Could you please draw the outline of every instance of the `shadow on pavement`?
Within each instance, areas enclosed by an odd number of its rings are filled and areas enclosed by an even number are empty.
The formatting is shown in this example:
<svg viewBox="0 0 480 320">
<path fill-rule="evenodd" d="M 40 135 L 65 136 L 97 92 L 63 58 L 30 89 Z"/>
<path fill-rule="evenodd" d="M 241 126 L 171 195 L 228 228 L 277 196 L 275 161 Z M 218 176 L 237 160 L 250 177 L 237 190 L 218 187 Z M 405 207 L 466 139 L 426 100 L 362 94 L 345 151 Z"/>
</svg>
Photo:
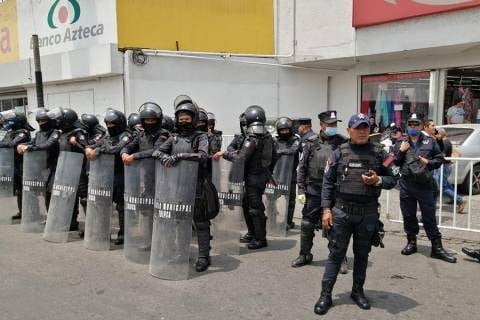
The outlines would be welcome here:
<svg viewBox="0 0 480 320">
<path fill-rule="evenodd" d="M 398 293 L 389 292 L 373 290 L 365 290 L 365 295 L 369 300 L 372 306 L 372 308 L 385 310 L 387 312 L 393 315 L 396 315 L 419 306 L 419 304 L 414 300 Z M 355 303 L 350 297 L 350 292 L 337 294 L 333 301 L 334 306 L 342 305 L 351 304 L 356 308 L 358 308 Z"/>
</svg>

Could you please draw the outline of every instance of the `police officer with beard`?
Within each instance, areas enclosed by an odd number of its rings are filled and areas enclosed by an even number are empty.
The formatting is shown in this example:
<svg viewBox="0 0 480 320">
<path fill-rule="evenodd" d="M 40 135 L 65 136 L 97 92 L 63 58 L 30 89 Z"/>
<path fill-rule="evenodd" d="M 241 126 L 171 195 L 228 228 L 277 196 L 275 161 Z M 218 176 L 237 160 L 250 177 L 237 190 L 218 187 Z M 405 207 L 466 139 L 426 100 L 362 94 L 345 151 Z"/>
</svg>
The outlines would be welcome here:
<svg viewBox="0 0 480 320">
<path fill-rule="evenodd" d="M 320 297 L 314 308 L 314 312 L 321 315 L 326 313 L 332 304 L 332 290 L 348 247 L 349 241 L 353 236 L 353 251 L 354 255 L 353 282 L 351 297 L 361 309 L 370 309 L 370 304 L 364 293 L 363 288 L 366 277 L 366 271 L 368 263 L 368 257 L 374 237 L 380 227 L 379 218 L 379 206 L 378 199 L 382 189 L 391 189 L 396 185 L 397 179 L 393 170 L 385 165 L 388 156 L 380 144 L 369 142 L 369 120 L 364 114 L 356 114 L 351 117 L 348 124 L 349 142 L 342 144 L 329 158 L 323 181 L 321 207 L 323 208 L 322 227 L 328 232 L 329 246 L 330 251 L 322 282 L 322 289 Z"/>
<path fill-rule="evenodd" d="M 278 136 L 275 140 L 275 149 L 278 156 L 287 155 L 294 155 L 294 161 L 290 189 L 287 220 L 287 229 L 293 229 L 295 225 L 294 226 L 293 218 L 295 206 L 296 192 L 297 168 L 299 162 L 300 138 L 293 133 L 293 123 L 291 119 L 286 117 L 281 117 L 276 124 L 276 128 Z"/>
<path fill-rule="evenodd" d="M 59 151 L 65 151 L 85 154 L 85 148 L 88 144 L 85 131 L 79 123 L 77 114 L 73 109 L 67 108 L 56 108 L 51 110 L 47 113 L 50 118 L 55 119 L 57 128 L 60 129 L 59 147 Z M 88 190 L 88 180 L 86 172 L 86 160 L 84 159 L 81 172 L 79 185 L 73 210 L 72 218 L 70 227 L 70 231 L 77 231 L 79 225 L 77 220 L 79 212 L 78 201 L 81 195 L 86 197 Z M 79 235 L 83 235 L 81 231 Z"/>
<path fill-rule="evenodd" d="M 34 139 L 31 143 L 18 145 L 17 149 L 18 153 L 23 155 L 26 152 L 32 152 L 45 150 L 47 154 L 47 167 L 49 174 L 46 183 L 47 188 L 45 196 L 45 204 L 48 211 L 51 196 L 51 192 L 55 175 L 57 162 L 59 154 L 59 145 L 60 131 L 55 128 L 55 121 L 48 116 L 48 109 L 44 108 L 39 108 L 36 114 L 36 120 L 39 126 L 39 130 L 36 134 Z"/>
<path fill-rule="evenodd" d="M 180 160 L 197 161 L 199 165 L 193 218 L 197 235 L 199 253 L 195 266 L 197 272 L 202 272 L 207 270 L 211 263 L 210 254 L 210 220 L 206 212 L 203 186 L 207 177 L 206 166 L 208 158 L 208 139 L 206 134 L 195 127 L 199 116 L 198 108 L 194 105 L 189 97 L 180 99 L 176 98 L 175 119 L 176 132 L 166 140 L 152 156 L 160 160 L 163 166 L 170 167 L 175 166 Z"/>
<path fill-rule="evenodd" d="M 444 156 L 434 138 L 426 136 L 422 133 L 423 125 L 423 120 L 413 112 L 410 116 L 407 122 L 408 126 L 408 139 L 403 139 L 395 144 L 394 151 L 395 158 L 394 162 L 400 169 L 401 176 L 399 184 L 400 186 L 400 205 L 404 222 L 404 229 L 407 235 L 407 244 L 401 252 L 404 255 L 410 255 L 417 252 L 417 248 L 416 237 L 419 232 L 419 228 L 417 216 L 417 203 L 419 204 L 421 212 L 423 225 L 428 237 L 432 243 L 431 257 L 452 263 L 456 263 L 456 258 L 447 252 L 443 247 L 441 239 L 441 234 L 438 228 L 435 214 L 436 209 L 435 195 L 437 188 L 431 171 L 439 168 L 444 162 Z"/>
<path fill-rule="evenodd" d="M 238 158 L 243 158 L 245 161 L 245 182 L 244 215 L 248 230 L 248 233 L 242 237 L 243 241 L 249 241 L 248 248 L 253 250 L 262 248 L 268 245 L 266 237 L 266 224 L 265 207 L 262 200 L 262 196 L 265 190 L 267 182 L 272 181 L 272 174 L 276 163 L 277 157 L 274 145 L 273 139 L 266 129 L 265 124 L 266 120 L 265 111 L 259 106 L 254 105 L 247 108 L 245 112 L 245 116 L 247 127 L 247 135 L 240 152 L 236 152 L 222 151 L 215 154 L 213 159 L 217 160 L 223 156 L 226 160 L 233 161 Z"/>
<path fill-rule="evenodd" d="M 322 213 L 321 204 L 322 198 L 321 194 L 323 179 L 328 157 L 342 144 L 346 142 L 346 138 L 338 134 L 337 129 L 337 123 L 342 121 L 337 118 L 337 112 L 333 110 L 318 114 L 321 130 L 319 135 L 314 134 L 304 135 L 303 150 L 298 170 L 298 201 L 305 205 L 302 211 L 300 255 L 292 262 L 292 267 L 301 267 L 311 263 L 313 259 L 311 251 L 313 244 L 314 232 L 316 228 L 319 228 Z M 345 259 L 342 265 L 342 273 L 348 273 L 348 267 Z"/>
<path fill-rule="evenodd" d="M 146 102 L 139 107 L 139 116 L 143 130 L 139 134 L 135 135 L 131 143 L 127 144 L 121 151 L 122 158 L 125 165 L 132 165 L 135 160 L 151 158 L 154 151 L 160 147 L 160 145 L 166 141 L 170 135 L 168 131 L 162 128 L 163 113 L 162 109 L 158 104 L 151 102 Z"/>
<path fill-rule="evenodd" d="M 222 149 L 222 136 L 223 132 L 215 129 L 216 122 L 216 118 L 214 114 L 212 112 L 208 112 L 207 114 L 208 118 L 208 134 L 210 150 L 210 154 L 214 154 Z"/>
<path fill-rule="evenodd" d="M 117 238 L 114 243 L 117 245 L 123 244 L 124 238 L 124 168 L 120 154 L 121 150 L 132 140 L 132 136 L 127 130 L 127 121 L 125 115 L 120 111 L 112 109 L 108 109 L 105 115 L 104 120 L 107 127 L 108 134 L 102 140 L 95 144 L 87 147 L 85 153 L 88 160 L 93 160 L 101 154 L 110 154 L 115 156 L 114 165 L 114 174 L 113 195 L 112 200 L 116 205 L 116 209 L 119 215 L 119 225 L 120 229 Z"/>
<path fill-rule="evenodd" d="M 28 123 L 24 114 L 13 110 L 9 110 L 1 113 L 4 128 L 8 130 L 4 137 L 0 142 L 0 148 L 14 148 L 14 192 L 17 198 L 18 213 L 11 218 L 14 219 L 21 219 L 22 207 L 22 187 L 23 165 L 23 155 L 17 152 L 17 148 L 20 144 L 29 142 L 31 138 L 30 131 L 34 130 Z"/>
<path fill-rule="evenodd" d="M 239 117 L 240 130 L 240 134 L 235 134 L 233 139 L 227 148 L 228 153 L 229 152 L 239 151 L 243 148 L 243 144 L 247 135 L 247 123 L 245 117 L 245 113 L 242 113 Z"/>
</svg>

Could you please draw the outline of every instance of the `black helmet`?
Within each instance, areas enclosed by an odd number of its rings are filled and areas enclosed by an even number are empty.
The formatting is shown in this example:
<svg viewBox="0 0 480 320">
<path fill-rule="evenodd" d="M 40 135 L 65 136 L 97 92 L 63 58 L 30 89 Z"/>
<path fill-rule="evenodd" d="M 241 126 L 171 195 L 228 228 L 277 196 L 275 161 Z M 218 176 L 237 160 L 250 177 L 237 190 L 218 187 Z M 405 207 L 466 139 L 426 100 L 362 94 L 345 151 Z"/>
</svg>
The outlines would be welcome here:
<svg viewBox="0 0 480 320">
<path fill-rule="evenodd" d="M 74 126 L 78 120 L 78 117 L 77 112 L 70 108 L 62 108 L 63 116 L 63 122 L 62 127 L 64 130 L 68 130 L 74 127 Z"/>
<path fill-rule="evenodd" d="M 176 121 L 178 121 L 178 117 L 179 113 L 183 112 L 187 113 L 191 115 L 193 119 L 193 123 L 196 123 L 198 119 L 198 108 L 192 103 L 188 102 L 180 104 L 176 107 L 175 112 Z"/>
<path fill-rule="evenodd" d="M 131 113 L 129 116 L 127 121 L 128 127 L 131 131 L 134 131 L 136 126 L 141 126 L 141 122 L 140 117 L 138 113 Z"/>
<path fill-rule="evenodd" d="M 116 136 L 122 133 L 126 130 L 126 127 L 127 123 L 125 115 L 120 111 L 113 109 L 107 109 L 106 113 L 105 114 L 104 121 L 107 126 L 107 130 L 108 130 L 110 136 Z M 109 127 L 109 123 L 114 125 L 113 127 Z"/>
<path fill-rule="evenodd" d="M 245 113 L 242 113 L 241 115 L 240 113 L 239 120 L 241 132 L 242 134 L 246 134 L 247 130 L 247 122 L 245 117 Z"/>
<path fill-rule="evenodd" d="M 250 126 L 254 124 L 265 124 L 266 120 L 265 112 L 263 108 L 259 106 L 255 105 L 251 105 L 253 106 L 248 107 L 245 112 L 245 116 L 247 124 L 247 126 Z"/>
<path fill-rule="evenodd" d="M 211 112 L 209 112 L 207 113 L 208 117 L 208 124 L 211 125 L 215 126 L 216 120 L 215 114 Z"/>
<path fill-rule="evenodd" d="M 139 114 L 142 125 L 146 133 L 152 133 L 156 131 L 161 128 L 163 113 L 162 108 L 158 104 L 151 102 L 146 102 L 140 106 L 139 110 Z M 147 119 L 153 119 L 157 120 L 155 124 L 148 124 L 144 121 Z"/>
<path fill-rule="evenodd" d="M 290 118 L 286 117 L 282 117 L 278 119 L 276 123 L 276 127 L 277 133 L 280 139 L 288 139 L 292 137 L 293 135 L 293 122 Z M 279 132 L 283 129 L 289 129 L 288 133 L 283 133 Z"/>
<path fill-rule="evenodd" d="M 163 128 L 168 131 L 172 132 L 174 129 L 175 123 L 173 119 L 171 117 L 167 116 L 163 116 L 162 123 L 162 128 Z"/>
<path fill-rule="evenodd" d="M 193 101 L 188 95 L 182 94 L 178 96 L 177 96 L 174 101 L 174 107 L 175 111 L 176 109 L 180 104 L 187 103 L 192 103 L 193 105 Z"/>
<path fill-rule="evenodd" d="M 25 127 L 27 130 L 26 126 L 27 122 L 25 115 L 22 113 L 18 112 L 14 110 L 10 110 L 2 112 L 1 111 L 1 116 L 5 126 L 8 129 L 17 130 Z"/>
<path fill-rule="evenodd" d="M 50 111 L 46 108 L 39 108 L 36 113 L 36 117 L 35 118 L 37 122 L 40 121 L 50 121 L 51 119 L 48 115 L 48 111 Z"/>
<path fill-rule="evenodd" d="M 202 108 L 200 108 L 198 114 L 198 118 L 196 127 L 201 131 L 206 132 L 208 131 L 208 115 L 206 111 Z"/>
<path fill-rule="evenodd" d="M 85 130 L 92 132 L 99 124 L 98 118 L 95 115 L 91 114 L 82 114 L 80 118 L 80 121 L 82 125 L 87 129 Z"/>
<path fill-rule="evenodd" d="M 59 107 L 56 107 L 47 112 L 48 117 L 53 121 L 58 129 L 62 129 L 63 128 L 64 120 L 63 112 L 63 108 Z"/>
</svg>

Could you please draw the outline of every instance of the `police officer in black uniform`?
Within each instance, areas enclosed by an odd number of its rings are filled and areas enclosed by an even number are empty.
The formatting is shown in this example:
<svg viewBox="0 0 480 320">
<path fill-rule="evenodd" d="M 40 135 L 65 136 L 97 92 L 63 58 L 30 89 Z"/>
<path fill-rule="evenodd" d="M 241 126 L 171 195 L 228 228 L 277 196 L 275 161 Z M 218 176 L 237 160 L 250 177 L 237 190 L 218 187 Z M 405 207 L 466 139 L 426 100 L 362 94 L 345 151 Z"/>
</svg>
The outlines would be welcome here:
<svg viewBox="0 0 480 320">
<path fill-rule="evenodd" d="M 299 161 L 300 137 L 293 132 L 293 123 L 291 119 L 286 117 L 282 117 L 276 121 L 276 128 L 278 136 L 274 139 L 275 143 L 275 149 L 278 156 L 285 155 L 293 155 L 294 157 L 293 169 L 290 188 L 287 221 L 287 229 L 293 229 L 294 227 L 293 217 L 295 208 L 296 191 L 297 169 Z"/>
<path fill-rule="evenodd" d="M 311 140 L 316 137 L 317 137 L 317 135 L 312 129 L 312 127 L 311 118 L 299 118 L 298 121 L 299 126 L 298 129 L 298 134 L 300 135 L 302 144 L 302 148 L 307 140 Z"/>
<path fill-rule="evenodd" d="M 266 231 L 266 224 L 265 207 L 262 200 L 262 196 L 265 190 L 267 182 L 271 181 L 273 171 L 277 158 L 275 149 L 273 139 L 266 129 L 265 124 L 266 120 L 265 111 L 259 106 L 254 105 L 247 108 L 245 112 L 245 117 L 247 125 L 247 136 L 240 152 L 236 152 L 222 151 L 215 154 L 213 158 L 217 160 L 223 156 L 226 160 L 233 161 L 239 157 L 245 159 L 245 182 L 244 215 L 248 230 L 248 233 L 242 237 L 243 241 L 249 241 L 248 246 L 249 249 L 259 249 L 267 246 Z"/>
<path fill-rule="evenodd" d="M 36 120 L 39 126 L 39 130 L 36 134 L 35 137 L 31 143 L 22 144 L 17 147 L 18 154 L 23 154 L 26 152 L 32 152 L 45 150 L 47 154 L 47 161 L 48 177 L 46 183 L 47 188 L 45 196 L 45 205 L 48 211 L 51 196 L 51 192 L 55 175 L 57 162 L 59 154 L 59 145 L 60 131 L 56 128 L 55 121 L 48 116 L 48 109 L 44 108 L 37 109 Z"/>
<path fill-rule="evenodd" d="M 139 107 L 139 116 L 143 129 L 144 130 L 134 136 L 132 141 L 121 150 L 121 155 L 125 165 L 131 165 L 136 160 L 151 158 L 154 151 L 160 147 L 160 145 L 166 141 L 170 135 L 168 131 L 162 128 L 163 113 L 162 109 L 158 104 L 151 102 L 146 102 Z"/>
<path fill-rule="evenodd" d="M 81 126 L 86 132 L 86 137 L 88 145 L 92 145 L 98 143 L 106 134 L 106 130 L 99 123 L 98 119 L 95 115 L 91 114 L 82 114 L 80 118 L 80 122 Z"/>
<path fill-rule="evenodd" d="M 143 130 L 142 123 L 140 117 L 138 113 L 131 113 L 128 117 L 127 122 L 128 130 L 134 137 L 138 134 L 139 134 L 144 131 Z"/>
<path fill-rule="evenodd" d="M 349 142 L 343 144 L 329 157 L 322 188 L 322 204 L 323 212 L 322 223 L 323 227 L 328 233 L 330 252 L 323 277 L 321 296 L 314 308 L 314 312 L 318 314 L 325 314 L 332 305 L 332 290 L 351 237 L 353 237 L 354 264 L 353 273 L 353 284 L 351 297 L 361 309 L 370 309 L 370 304 L 363 291 L 369 254 L 374 236 L 379 227 L 379 206 L 378 199 L 382 189 L 391 189 L 396 185 L 397 179 L 393 170 L 385 165 L 388 156 L 380 144 L 369 142 L 369 122 L 367 116 L 360 114 L 353 115 L 348 124 L 350 138 Z"/>
<path fill-rule="evenodd" d="M 30 132 L 34 130 L 28 123 L 24 114 L 13 110 L 9 110 L 1 113 L 4 128 L 8 130 L 7 131 L 4 137 L 0 142 L 0 148 L 14 148 L 14 192 L 17 198 L 18 213 L 11 218 L 15 220 L 21 219 L 22 207 L 22 188 L 23 166 L 23 155 L 17 152 L 17 148 L 20 144 L 29 142 L 31 138 Z"/>
<path fill-rule="evenodd" d="M 162 128 L 170 133 L 174 133 L 175 131 L 175 122 L 170 116 L 164 115 L 163 114 L 162 124 Z"/>
<path fill-rule="evenodd" d="M 243 144 L 247 135 L 247 124 L 244 113 L 242 113 L 239 117 L 240 130 L 240 134 L 235 134 L 233 139 L 227 148 L 228 153 L 229 152 L 239 151 L 243 148 Z"/>
<path fill-rule="evenodd" d="M 123 244 L 124 238 L 124 168 L 120 152 L 126 145 L 132 141 L 132 136 L 127 130 L 127 120 L 124 114 L 118 110 L 108 109 L 104 118 L 108 133 L 102 140 L 95 144 L 87 147 L 85 153 L 88 160 L 93 160 L 101 154 L 110 154 L 115 156 L 114 165 L 114 179 L 112 200 L 116 205 L 116 209 L 119 215 L 119 225 L 120 229 L 117 238 L 114 243 L 117 245 Z"/>
<path fill-rule="evenodd" d="M 48 116 L 55 120 L 57 128 L 60 130 L 61 134 L 59 140 L 59 151 L 66 151 L 84 154 L 86 147 L 88 143 L 85 130 L 83 129 L 78 120 L 78 115 L 73 109 L 67 108 L 56 108 L 47 112 Z M 77 220 L 79 212 L 78 201 L 81 197 L 85 199 L 88 191 L 88 180 L 86 172 L 86 159 L 84 159 L 80 176 L 80 180 L 75 203 L 73 210 L 72 218 L 70 227 L 70 231 L 74 231 L 78 230 L 79 225 Z M 83 235 L 81 231 L 79 235 Z"/>
<path fill-rule="evenodd" d="M 394 149 L 395 158 L 394 162 L 400 169 L 401 176 L 399 184 L 400 186 L 400 205 L 404 222 L 404 229 L 407 235 L 407 244 L 401 253 L 404 255 L 410 255 L 417 252 L 417 248 L 416 237 L 419 232 L 418 220 L 416 215 L 417 211 L 417 203 L 419 204 L 422 216 L 423 226 L 432 245 L 431 258 L 437 258 L 452 263 L 456 263 L 456 258 L 450 254 L 442 247 L 441 234 L 438 229 L 435 215 L 436 207 L 435 199 L 436 185 L 431 172 L 441 166 L 444 161 L 444 156 L 434 138 L 426 136 L 422 133 L 423 125 L 423 121 L 416 113 L 410 115 L 407 122 L 408 126 L 407 133 L 409 139 L 403 139 L 397 142 Z"/>
<path fill-rule="evenodd" d="M 211 154 L 214 154 L 222 149 L 222 141 L 223 140 L 222 136 L 223 132 L 215 129 L 216 122 L 216 118 L 214 114 L 212 112 L 208 112 L 207 114 L 208 118 L 208 135 L 210 147 Z"/>
<path fill-rule="evenodd" d="M 302 153 L 298 170 L 298 201 L 304 205 L 302 213 L 300 251 L 299 255 L 292 263 L 292 267 L 300 267 L 311 263 L 313 257 L 311 250 L 313 245 L 314 231 L 319 228 L 322 213 L 321 204 L 321 195 L 323 179 L 328 157 L 342 144 L 346 142 L 346 138 L 337 132 L 337 123 L 342 121 L 337 118 L 337 112 L 333 110 L 318 114 L 321 130 L 319 136 L 310 131 L 304 135 Z M 345 259 L 342 265 L 342 273 L 348 272 L 348 267 Z"/>
<path fill-rule="evenodd" d="M 197 181 L 194 214 L 194 222 L 197 236 L 199 252 L 195 267 L 197 272 L 202 272 L 207 270 L 211 263 L 210 254 L 210 220 L 206 212 L 204 201 L 204 192 L 203 187 L 205 179 L 207 178 L 206 165 L 208 158 L 208 139 L 206 134 L 195 127 L 198 120 L 198 108 L 194 105 L 189 97 L 180 99 L 177 97 L 175 104 L 176 106 L 175 114 L 176 128 L 177 132 L 171 136 L 154 152 L 153 156 L 161 160 L 162 165 L 169 167 L 174 166 L 181 160 L 195 161 L 199 162 L 199 169 Z"/>
</svg>

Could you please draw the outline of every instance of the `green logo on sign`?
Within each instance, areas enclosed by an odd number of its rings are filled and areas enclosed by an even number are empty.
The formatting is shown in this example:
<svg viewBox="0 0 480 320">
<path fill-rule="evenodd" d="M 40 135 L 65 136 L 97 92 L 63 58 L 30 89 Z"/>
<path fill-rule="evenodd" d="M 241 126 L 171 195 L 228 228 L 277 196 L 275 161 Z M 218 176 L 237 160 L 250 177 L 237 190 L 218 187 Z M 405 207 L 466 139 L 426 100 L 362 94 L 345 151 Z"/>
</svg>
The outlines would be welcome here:
<svg viewBox="0 0 480 320">
<path fill-rule="evenodd" d="M 48 14 L 48 24 L 50 28 L 54 29 L 58 28 L 58 24 L 67 24 L 65 23 L 73 24 L 79 20 L 81 11 L 80 6 L 77 0 L 67 0 L 71 7 L 71 10 L 69 10 L 68 6 L 64 4 L 59 6 L 60 0 L 56 0 L 51 7 Z M 67 2 L 65 0 L 61 2 Z"/>
</svg>

